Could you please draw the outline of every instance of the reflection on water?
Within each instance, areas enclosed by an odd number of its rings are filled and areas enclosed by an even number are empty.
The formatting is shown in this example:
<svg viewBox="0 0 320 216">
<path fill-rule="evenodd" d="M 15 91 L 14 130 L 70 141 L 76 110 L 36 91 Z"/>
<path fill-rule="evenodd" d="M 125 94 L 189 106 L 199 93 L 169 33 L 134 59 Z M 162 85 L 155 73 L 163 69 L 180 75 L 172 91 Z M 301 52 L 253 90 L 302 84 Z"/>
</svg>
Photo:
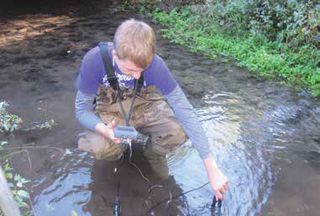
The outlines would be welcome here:
<svg viewBox="0 0 320 216">
<path fill-rule="evenodd" d="M 91 215 L 86 212 L 84 208 L 86 203 L 91 199 L 91 192 L 89 189 L 89 185 L 91 182 L 91 169 L 93 160 L 87 157 L 86 154 L 76 151 L 72 153 L 72 158 L 70 155 L 66 155 L 56 164 L 57 170 L 54 175 L 47 177 L 47 179 L 41 181 L 36 187 L 40 187 L 44 184 L 52 183 L 49 186 L 42 190 L 41 194 L 37 195 L 34 199 L 34 203 L 35 215 L 72 215 L 73 211 L 82 213 L 79 215 Z"/>
</svg>

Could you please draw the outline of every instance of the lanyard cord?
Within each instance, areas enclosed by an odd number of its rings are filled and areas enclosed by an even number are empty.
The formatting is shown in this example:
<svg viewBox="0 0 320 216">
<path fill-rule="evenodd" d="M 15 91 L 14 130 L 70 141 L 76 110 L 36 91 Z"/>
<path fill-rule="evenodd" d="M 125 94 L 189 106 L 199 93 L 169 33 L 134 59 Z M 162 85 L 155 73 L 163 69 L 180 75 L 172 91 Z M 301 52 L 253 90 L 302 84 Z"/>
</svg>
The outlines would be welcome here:
<svg viewBox="0 0 320 216">
<path fill-rule="evenodd" d="M 121 111 L 126 123 L 126 126 L 130 126 L 129 122 L 133 111 L 133 106 L 135 101 L 137 90 L 138 85 L 138 81 L 136 80 L 135 80 L 134 93 L 133 98 L 132 98 L 129 111 L 128 116 L 127 116 L 122 104 L 122 100 L 120 96 L 120 92 L 121 92 L 120 88 L 118 87 L 117 97 L 121 110 Z"/>
</svg>

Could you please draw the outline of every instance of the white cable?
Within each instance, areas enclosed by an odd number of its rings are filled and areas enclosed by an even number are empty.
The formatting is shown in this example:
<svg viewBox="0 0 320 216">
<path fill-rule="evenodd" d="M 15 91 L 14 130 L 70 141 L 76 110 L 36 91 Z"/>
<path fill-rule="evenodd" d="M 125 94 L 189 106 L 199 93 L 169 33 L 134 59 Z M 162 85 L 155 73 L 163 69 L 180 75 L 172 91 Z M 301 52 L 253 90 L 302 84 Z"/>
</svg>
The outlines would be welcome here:
<svg viewBox="0 0 320 216">
<path fill-rule="evenodd" d="M 132 155 L 132 144 L 131 140 L 128 139 L 127 141 L 128 141 L 130 153 L 129 154 L 129 164 L 130 164 L 136 168 L 139 172 L 141 176 L 144 180 L 150 184 L 151 184 L 151 181 L 146 177 L 144 175 L 141 170 L 136 164 L 131 161 Z M 173 195 L 172 197 L 172 192 L 168 189 L 163 186 L 164 185 L 156 184 L 158 185 L 153 185 L 148 189 L 148 193 L 150 193 L 153 189 L 158 188 L 160 188 L 168 191 L 169 195 L 169 199 L 167 203 L 168 206 L 172 201 Z"/>
<path fill-rule="evenodd" d="M 145 177 L 140 169 L 136 164 L 131 161 L 132 155 L 132 144 L 131 140 L 128 140 L 130 152 L 129 157 L 129 164 L 130 164 L 136 168 L 139 172 L 142 178 L 150 184 L 152 182 L 146 177 Z"/>
</svg>

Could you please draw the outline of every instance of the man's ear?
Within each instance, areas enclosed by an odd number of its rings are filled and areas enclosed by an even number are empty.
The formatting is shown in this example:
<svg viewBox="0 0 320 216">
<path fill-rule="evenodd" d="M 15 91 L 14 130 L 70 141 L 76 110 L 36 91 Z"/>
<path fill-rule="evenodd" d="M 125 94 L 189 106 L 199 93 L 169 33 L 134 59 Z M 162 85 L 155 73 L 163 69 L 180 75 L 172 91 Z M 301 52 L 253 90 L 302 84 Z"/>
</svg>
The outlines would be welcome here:
<svg viewBox="0 0 320 216">
<path fill-rule="evenodd" d="M 112 61 L 113 67 L 115 64 L 115 58 L 117 58 L 117 54 L 115 50 L 113 48 L 111 55 L 112 53 Z"/>
<path fill-rule="evenodd" d="M 117 57 L 117 54 L 115 50 L 113 48 L 112 51 L 112 56 L 113 58 Z"/>
</svg>

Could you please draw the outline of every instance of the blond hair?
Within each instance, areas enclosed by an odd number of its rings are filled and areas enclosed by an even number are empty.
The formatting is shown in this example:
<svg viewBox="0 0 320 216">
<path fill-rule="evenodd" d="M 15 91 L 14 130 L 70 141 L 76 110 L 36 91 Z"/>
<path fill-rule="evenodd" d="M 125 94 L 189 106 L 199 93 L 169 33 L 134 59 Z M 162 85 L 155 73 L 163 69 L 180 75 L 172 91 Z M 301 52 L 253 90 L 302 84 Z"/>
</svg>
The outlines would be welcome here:
<svg viewBox="0 0 320 216">
<path fill-rule="evenodd" d="M 142 68 L 146 68 L 151 62 L 156 51 L 156 43 L 155 34 L 153 30 L 149 25 L 144 22 L 135 20 L 134 19 L 130 19 L 123 22 L 117 29 L 115 33 L 114 40 L 114 48 L 119 59 L 124 59 L 132 61 L 135 65 Z"/>
</svg>

